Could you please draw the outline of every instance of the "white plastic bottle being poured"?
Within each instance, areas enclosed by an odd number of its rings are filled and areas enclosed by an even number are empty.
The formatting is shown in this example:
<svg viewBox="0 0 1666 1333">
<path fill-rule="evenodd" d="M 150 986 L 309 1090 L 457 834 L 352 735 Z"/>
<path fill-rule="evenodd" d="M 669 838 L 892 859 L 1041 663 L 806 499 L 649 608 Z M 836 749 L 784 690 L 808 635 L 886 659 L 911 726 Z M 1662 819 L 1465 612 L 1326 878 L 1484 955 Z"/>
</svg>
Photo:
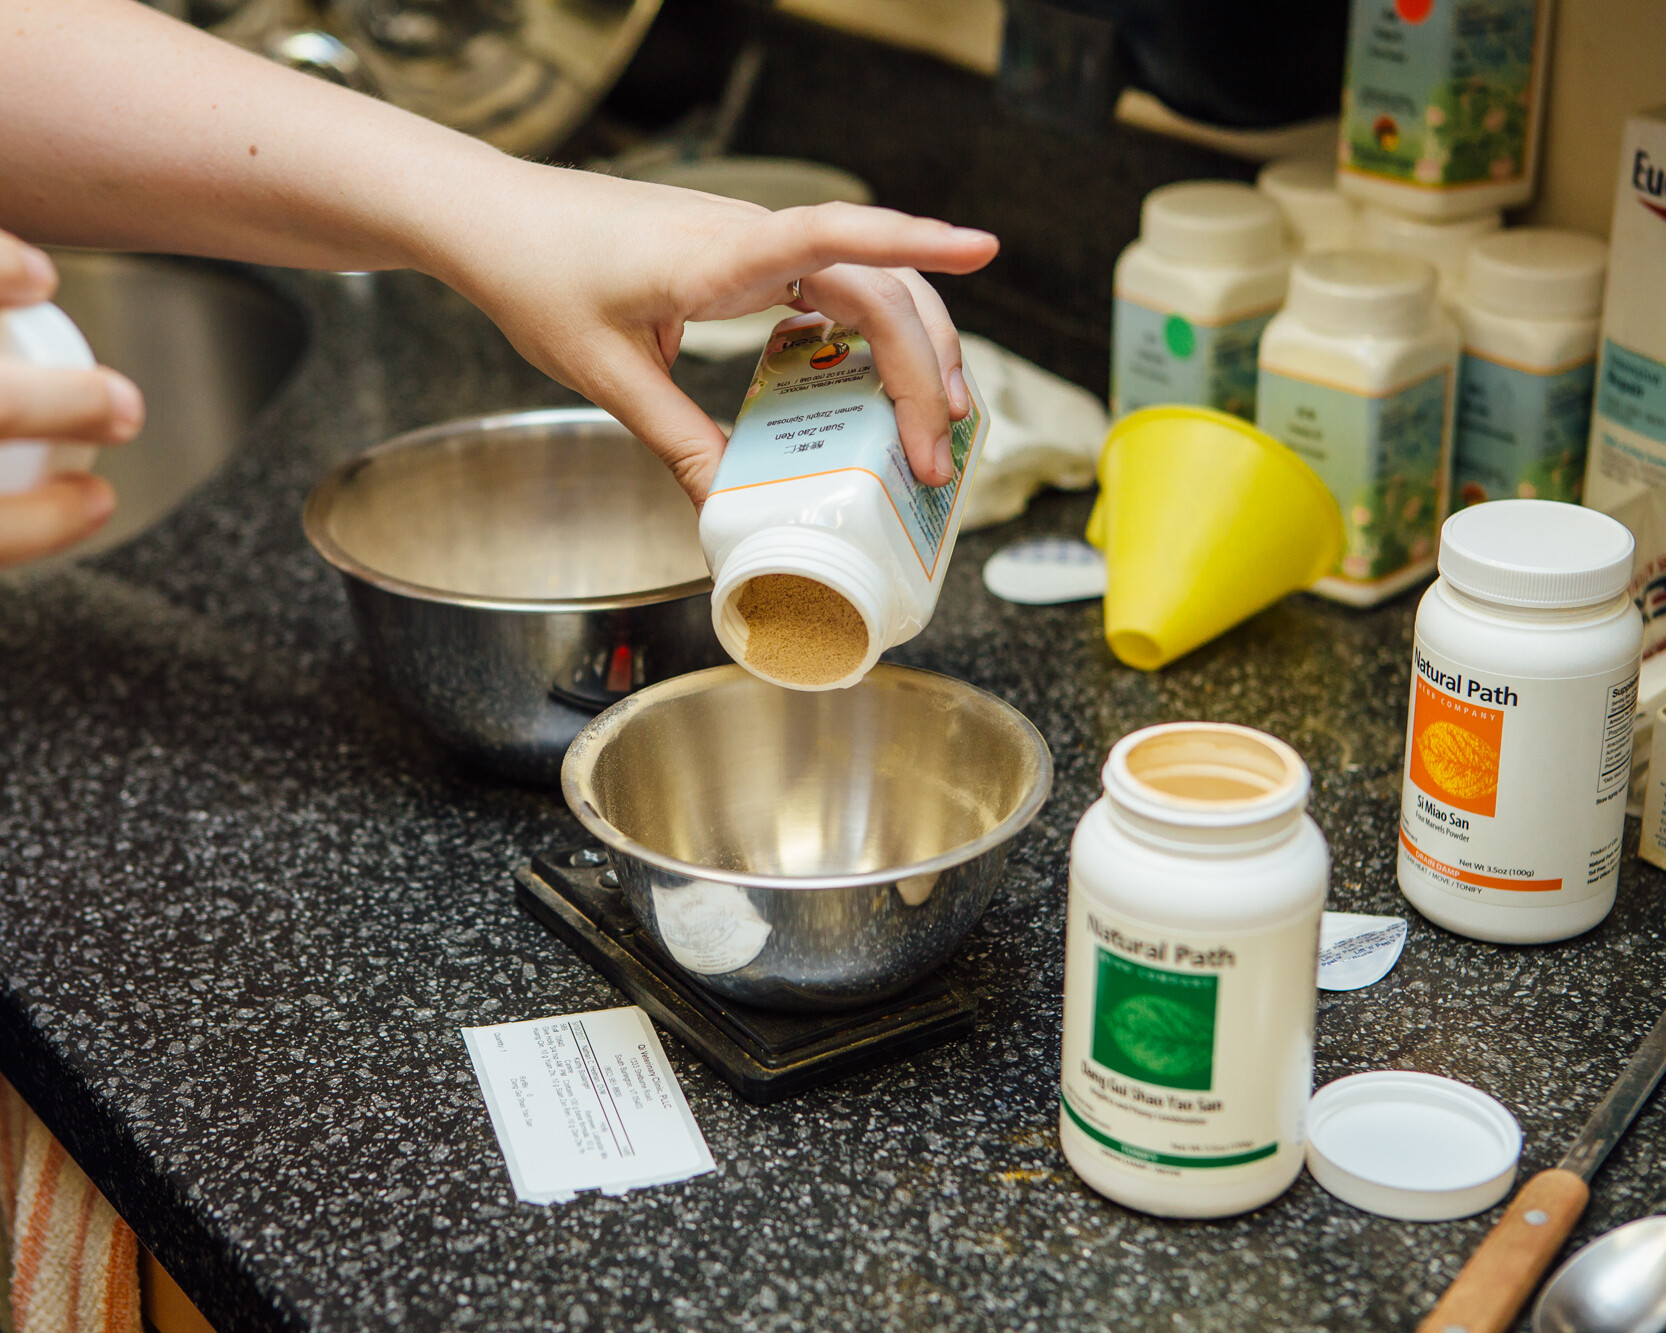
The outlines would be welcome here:
<svg viewBox="0 0 1666 1333">
<path fill-rule="evenodd" d="M 700 519 L 701 542 L 714 579 L 713 622 L 717 638 L 736 661 L 763 679 L 802 691 L 843 688 L 859 683 L 886 648 L 910 639 L 928 623 L 940 592 L 988 428 L 988 414 L 970 374 L 965 375 L 972 411 L 951 428 L 954 479 L 938 488 L 917 481 L 901 445 L 894 406 L 885 393 L 867 343 L 857 331 L 812 314 L 782 321 L 766 346 Z"/>
</svg>

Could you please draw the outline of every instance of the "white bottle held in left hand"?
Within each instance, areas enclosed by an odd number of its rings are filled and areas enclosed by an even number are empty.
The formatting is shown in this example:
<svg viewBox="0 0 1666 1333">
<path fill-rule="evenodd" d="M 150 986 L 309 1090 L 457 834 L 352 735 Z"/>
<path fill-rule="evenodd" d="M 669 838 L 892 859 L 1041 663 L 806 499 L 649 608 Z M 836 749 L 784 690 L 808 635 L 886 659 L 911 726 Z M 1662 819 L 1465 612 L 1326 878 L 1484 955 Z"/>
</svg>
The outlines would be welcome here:
<svg viewBox="0 0 1666 1333">
<path fill-rule="evenodd" d="M 98 362 L 77 325 L 57 306 L 45 301 L 36 305 L 0 311 L 0 357 L 18 359 L 42 368 L 93 369 Z M 98 453 L 93 446 L 55 444 L 41 440 L 7 440 L 0 443 L 0 495 L 30 490 L 56 472 L 89 471 Z"/>
</svg>

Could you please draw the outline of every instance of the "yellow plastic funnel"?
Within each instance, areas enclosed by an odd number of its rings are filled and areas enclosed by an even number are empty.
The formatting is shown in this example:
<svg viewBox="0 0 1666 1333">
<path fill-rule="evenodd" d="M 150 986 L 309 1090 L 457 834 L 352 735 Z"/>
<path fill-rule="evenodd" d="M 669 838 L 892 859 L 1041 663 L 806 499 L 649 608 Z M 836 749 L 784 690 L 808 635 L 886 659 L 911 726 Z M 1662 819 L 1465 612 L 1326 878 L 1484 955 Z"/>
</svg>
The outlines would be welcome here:
<svg viewBox="0 0 1666 1333">
<path fill-rule="evenodd" d="M 1196 648 L 1293 591 L 1304 588 L 1334 569 L 1343 551 L 1345 532 L 1339 506 L 1319 476 L 1286 446 L 1238 417 L 1206 408 L 1162 405 L 1129 413 L 1111 428 L 1099 465 L 1100 496 L 1088 523 L 1087 540 L 1105 550 L 1109 578 L 1104 606 L 1106 639 L 1117 658 L 1138 669 L 1153 670 Z"/>
</svg>

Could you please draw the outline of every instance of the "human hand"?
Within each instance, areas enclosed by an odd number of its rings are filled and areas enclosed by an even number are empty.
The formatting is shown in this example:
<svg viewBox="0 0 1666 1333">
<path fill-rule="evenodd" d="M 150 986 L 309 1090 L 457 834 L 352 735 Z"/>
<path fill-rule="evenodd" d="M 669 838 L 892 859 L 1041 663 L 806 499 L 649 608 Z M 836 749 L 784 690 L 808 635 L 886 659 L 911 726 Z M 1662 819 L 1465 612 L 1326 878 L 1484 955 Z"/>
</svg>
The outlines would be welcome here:
<svg viewBox="0 0 1666 1333">
<path fill-rule="evenodd" d="M 0 354 L 0 447 L 8 440 L 48 439 L 100 444 L 120 444 L 136 436 L 143 423 L 143 401 L 136 385 L 113 370 L 49 369 Z M 108 519 L 116 503 L 108 482 L 86 473 L 68 472 L 53 475 L 29 490 L 0 496 L 0 567 L 20 563 L 56 552 L 92 534 Z M 6 232 L 0 232 L 0 308 L 32 305 L 51 297 L 57 286 L 57 274 L 47 255 Z"/>
<path fill-rule="evenodd" d="M 948 427 L 970 410 L 957 335 L 940 298 L 918 271 L 965 273 L 983 267 L 999 249 L 994 235 L 885 210 L 838 203 L 770 212 L 757 206 L 691 191 L 501 159 L 500 179 L 470 196 L 480 202 L 429 258 L 428 268 L 483 308 L 529 361 L 615 415 L 666 462 L 697 505 L 704 502 L 725 445 L 724 433 L 669 379 L 685 321 L 729 318 L 783 304 L 824 314 L 862 330 L 896 409 L 901 440 L 916 477 L 934 486 L 953 479 Z M 800 280 L 800 301 L 789 300 L 793 280 Z"/>
</svg>

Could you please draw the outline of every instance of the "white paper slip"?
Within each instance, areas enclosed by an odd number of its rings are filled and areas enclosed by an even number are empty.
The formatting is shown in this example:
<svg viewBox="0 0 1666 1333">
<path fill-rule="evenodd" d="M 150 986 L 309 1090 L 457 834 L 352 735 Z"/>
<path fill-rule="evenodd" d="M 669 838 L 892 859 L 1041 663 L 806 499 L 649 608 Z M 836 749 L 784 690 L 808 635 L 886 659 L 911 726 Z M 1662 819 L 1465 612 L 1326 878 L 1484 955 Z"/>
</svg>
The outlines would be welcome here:
<svg viewBox="0 0 1666 1333">
<path fill-rule="evenodd" d="M 714 1162 L 644 1010 L 633 1006 L 586 1014 L 554 1017 L 461 1030 L 518 1200 L 538 1204 L 569 1201 L 580 1191 L 596 1189 L 613 1195 L 644 1186 L 681 1181 L 714 1170 Z"/>
<path fill-rule="evenodd" d="M 994 595 L 1015 603 L 1041 605 L 1102 597 L 1105 591 L 1106 569 L 1103 555 L 1088 543 L 1072 538 L 1044 537 L 1022 539 L 1000 550 L 987 561 L 982 572 L 985 585 Z"/>
<path fill-rule="evenodd" d="M 1317 985 L 1326 991 L 1351 991 L 1371 986 L 1388 974 L 1401 955 L 1407 936 L 1407 924 L 1404 918 L 1327 911 L 1322 914 Z"/>
</svg>

